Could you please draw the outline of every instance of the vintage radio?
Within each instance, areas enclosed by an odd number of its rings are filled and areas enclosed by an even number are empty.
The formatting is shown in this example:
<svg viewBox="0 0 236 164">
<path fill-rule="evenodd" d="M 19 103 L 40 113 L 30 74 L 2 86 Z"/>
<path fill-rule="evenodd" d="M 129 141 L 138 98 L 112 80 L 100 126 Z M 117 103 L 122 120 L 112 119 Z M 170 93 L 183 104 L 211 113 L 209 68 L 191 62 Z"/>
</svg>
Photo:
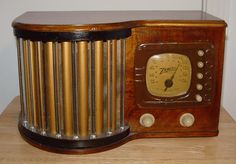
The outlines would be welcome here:
<svg viewBox="0 0 236 164">
<path fill-rule="evenodd" d="M 226 25 L 224 21 L 203 12 L 197 11 L 93 11 L 91 12 L 28 12 L 15 19 L 13 23 L 14 33 L 17 39 L 21 109 L 19 120 L 19 130 L 24 139 L 34 146 L 51 151 L 65 153 L 93 153 L 113 148 L 133 139 L 156 137 L 183 137 L 214 136 L 218 135 L 218 128 L 221 93 L 224 45 Z"/>
</svg>

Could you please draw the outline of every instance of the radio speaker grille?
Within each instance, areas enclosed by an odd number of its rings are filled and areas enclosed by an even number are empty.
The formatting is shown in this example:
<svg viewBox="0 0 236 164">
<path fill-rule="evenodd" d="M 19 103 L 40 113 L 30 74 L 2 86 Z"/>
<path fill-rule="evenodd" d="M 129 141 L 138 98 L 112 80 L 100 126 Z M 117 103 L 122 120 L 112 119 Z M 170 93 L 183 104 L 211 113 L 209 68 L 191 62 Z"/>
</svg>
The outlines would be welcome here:
<svg viewBox="0 0 236 164">
<path fill-rule="evenodd" d="M 124 107 L 125 57 L 125 39 L 113 40 L 83 41 L 47 42 L 26 40 L 22 38 L 17 38 L 19 70 L 21 105 L 20 123 L 27 129 L 38 134 L 45 136 L 61 139 L 85 140 L 89 139 L 105 137 L 119 133 L 124 127 Z"/>
</svg>

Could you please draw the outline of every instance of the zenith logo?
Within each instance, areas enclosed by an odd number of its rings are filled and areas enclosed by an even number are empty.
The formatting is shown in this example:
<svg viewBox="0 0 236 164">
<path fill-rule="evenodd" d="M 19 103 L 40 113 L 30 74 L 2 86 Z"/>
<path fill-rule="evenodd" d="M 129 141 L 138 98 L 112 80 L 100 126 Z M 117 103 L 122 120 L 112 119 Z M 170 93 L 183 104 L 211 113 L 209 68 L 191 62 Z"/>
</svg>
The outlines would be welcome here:
<svg viewBox="0 0 236 164">
<path fill-rule="evenodd" d="M 176 70 L 178 68 L 176 67 L 169 67 L 165 68 L 160 68 L 161 72 L 160 70 L 160 74 L 162 74 L 172 72 Z"/>
</svg>

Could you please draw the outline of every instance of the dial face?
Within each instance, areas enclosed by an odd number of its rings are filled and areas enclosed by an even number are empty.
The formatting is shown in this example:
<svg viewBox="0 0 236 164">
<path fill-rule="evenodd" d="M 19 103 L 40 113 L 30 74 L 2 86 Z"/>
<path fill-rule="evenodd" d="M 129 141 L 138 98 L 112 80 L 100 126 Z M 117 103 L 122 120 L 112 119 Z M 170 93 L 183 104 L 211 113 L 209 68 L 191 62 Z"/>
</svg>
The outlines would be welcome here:
<svg viewBox="0 0 236 164">
<path fill-rule="evenodd" d="M 163 54 L 159 54 L 151 56 L 148 60 L 146 67 L 146 86 L 149 93 L 154 96 L 161 97 L 173 97 L 180 96 L 186 94 L 190 87 L 192 70 L 190 59 L 186 56 L 181 54 L 173 53 L 161 53 Z"/>
</svg>

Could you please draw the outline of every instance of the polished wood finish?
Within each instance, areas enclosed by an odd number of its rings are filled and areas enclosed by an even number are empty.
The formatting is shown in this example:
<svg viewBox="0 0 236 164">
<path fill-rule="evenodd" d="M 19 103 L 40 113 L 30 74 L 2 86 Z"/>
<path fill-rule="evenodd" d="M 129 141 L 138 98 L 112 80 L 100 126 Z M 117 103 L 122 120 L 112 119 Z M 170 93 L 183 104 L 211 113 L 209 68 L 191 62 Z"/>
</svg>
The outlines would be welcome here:
<svg viewBox="0 0 236 164">
<path fill-rule="evenodd" d="M 236 123 L 222 107 L 219 127 L 220 131 L 219 136 L 212 138 L 213 137 L 195 138 L 176 138 L 154 139 L 143 139 L 135 140 L 112 150 L 96 154 L 84 155 L 67 155 L 51 153 L 37 149 L 24 141 L 17 130 L 18 118 L 20 110 L 20 100 L 17 96 L 6 108 L 0 116 L 0 159 L 0 163 L 50 163 L 77 163 L 78 161 L 84 163 L 104 163 L 104 162 L 117 164 L 124 163 L 151 163 L 149 164 L 164 163 L 170 164 L 177 163 L 199 164 L 226 163 L 236 163 L 236 159 L 235 155 L 236 151 L 236 142 L 235 138 L 236 134 Z"/>
<path fill-rule="evenodd" d="M 152 132 L 151 136 L 157 137 L 163 134 L 161 133 L 166 133 L 166 137 L 174 136 L 170 133 L 180 132 L 183 136 L 189 132 L 195 133 L 195 135 L 202 136 L 210 132 L 214 135 L 218 135 L 218 125 L 220 102 L 221 93 L 222 73 L 225 32 L 225 27 L 202 27 L 144 27 L 134 28 L 132 31 L 132 36 L 127 40 L 126 57 L 126 79 L 125 109 L 125 119 L 127 124 L 130 125 L 132 131 L 140 133 L 145 132 Z M 191 43 L 194 42 L 211 42 L 214 46 L 214 60 L 210 62 L 214 64 L 215 73 L 214 74 L 215 82 L 214 93 L 211 94 L 213 98 L 210 104 L 205 105 L 201 105 L 194 104 L 187 106 L 177 104 L 173 104 L 173 106 L 167 105 L 160 106 L 156 105 L 152 107 L 141 107 L 135 98 L 137 94 L 145 94 L 142 92 L 137 92 L 134 81 L 135 80 L 134 73 L 135 64 L 134 63 L 134 58 L 137 53 L 137 46 L 146 43 L 161 43 L 165 44 L 172 43 Z M 139 117 L 145 113 L 149 113 L 153 114 L 156 120 L 153 126 L 149 128 L 142 127 L 139 123 Z M 195 122 L 193 126 L 189 128 L 182 127 L 179 123 L 179 117 L 185 113 L 192 113 L 195 117 Z M 183 53 L 186 47 L 182 46 Z M 193 65 L 197 60 L 192 60 Z M 146 55 L 148 55 L 147 51 Z"/>
<path fill-rule="evenodd" d="M 51 31 L 67 32 L 79 30 L 88 31 L 96 31 L 109 30 L 120 29 L 124 28 L 146 26 L 150 27 L 155 26 L 207 26 L 205 27 L 214 26 L 224 26 L 223 21 L 215 17 L 203 12 L 199 11 L 135 11 L 88 11 L 62 12 L 28 12 L 15 19 L 12 25 L 15 28 L 28 30 L 39 31 Z"/>
</svg>

